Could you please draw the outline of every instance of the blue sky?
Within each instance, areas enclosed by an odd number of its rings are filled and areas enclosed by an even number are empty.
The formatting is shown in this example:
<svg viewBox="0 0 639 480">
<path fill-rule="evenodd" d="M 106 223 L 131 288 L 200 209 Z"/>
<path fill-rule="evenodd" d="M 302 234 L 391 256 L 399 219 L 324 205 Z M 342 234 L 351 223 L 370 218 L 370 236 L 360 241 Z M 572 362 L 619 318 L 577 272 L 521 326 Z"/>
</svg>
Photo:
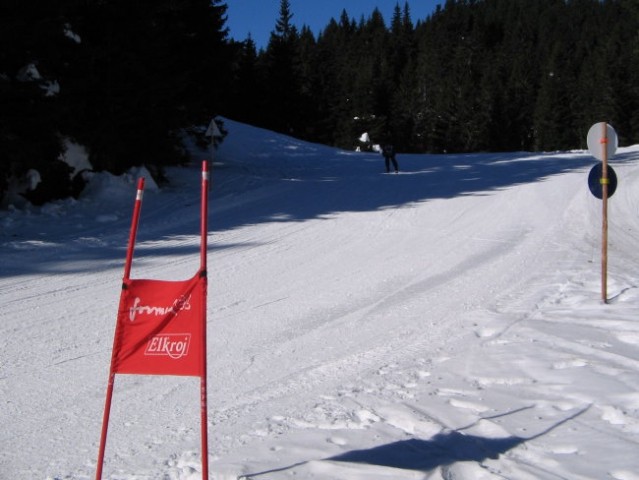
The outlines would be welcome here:
<svg viewBox="0 0 639 480">
<path fill-rule="evenodd" d="M 351 18 L 360 19 L 363 14 L 367 19 L 376 7 L 380 10 L 388 26 L 396 3 L 403 9 L 405 0 L 290 0 L 291 11 L 293 15 L 292 21 L 299 29 L 303 25 L 309 26 L 315 35 L 325 28 L 331 18 L 339 19 L 341 13 L 344 8 Z M 228 7 L 227 14 L 227 26 L 229 30 L 229 37 L 239 41 L 245 40 L 250 33 L 258 48 L 265 47 L 279 17 L 280 0 L 225 0 Z M 443 5 L 446 0 L 408 0 L 412 19 L 414 23 L 419 19 L 423 19 L 433 12 L 438 4 Z"/>
</svg>

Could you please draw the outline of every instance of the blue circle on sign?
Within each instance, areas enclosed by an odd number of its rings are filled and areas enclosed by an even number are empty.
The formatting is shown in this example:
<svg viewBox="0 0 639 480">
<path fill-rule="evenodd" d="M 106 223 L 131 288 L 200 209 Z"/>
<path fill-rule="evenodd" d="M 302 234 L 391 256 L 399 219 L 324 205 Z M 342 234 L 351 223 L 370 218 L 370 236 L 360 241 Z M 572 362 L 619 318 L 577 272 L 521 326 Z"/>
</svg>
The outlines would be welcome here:
<svg viewBox="0 0 639 480">
<path fill-rule="evenodd" d="M 601 199 L 603 198 L 602 174 L 603 170 L 602 162 L 598 162 L 590 171 L 588 178 L 588 185 L 591 192 L 596 198 Z M 607 165 L 608 193 L 608 199 L 615 193 L 617 185 L 617 177 L 613 168 L 609 165 Z"/>
</svg>

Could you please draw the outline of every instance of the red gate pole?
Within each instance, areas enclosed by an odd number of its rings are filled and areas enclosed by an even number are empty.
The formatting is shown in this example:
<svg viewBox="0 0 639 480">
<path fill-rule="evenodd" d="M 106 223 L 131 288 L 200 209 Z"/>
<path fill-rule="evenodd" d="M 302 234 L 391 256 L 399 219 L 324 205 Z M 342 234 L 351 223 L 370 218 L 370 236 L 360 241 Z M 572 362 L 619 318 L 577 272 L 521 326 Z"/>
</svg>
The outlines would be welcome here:
<svg viewBox="0 0 639 480">
<path fill-rule="evenodd" d="M 207 161 L 202 161 L 201 209 L 201 237 L 200 254 L 201 258 L 200 269 L 200 274 L 203 278 L 205 292 L 204 293 L 204 302 L 201 325 L 202 345 L 203 351 L 201 357 L 201 372 L 200 399 L 201 421 L 202 479 L 208 480 L 209 476 L 208 471 L 208 425 L 207 402 L 207 344 L 206 340 L 207 326 L 206 298 L 207 284 L 207 261 L 208 209 L 209 169 Z"/>
<path fill-rule="evenodd" d="M 115 379 L 114 362 L 115 344 L 117 339 L 114 334 L 114 347 L 112 350 L 112 355 L 103 418 L 98 459 L 96 469 L 96 480 L 101 480 L 104 461 L 104 457 L 113 392 Z M 138 226 L 144 187 L 144 178 L 139 178 L 138 183 L 136 197 L 128 244 L 123 277 L 123 288 L 130 275 L 134 247 Z"/>
</svg>

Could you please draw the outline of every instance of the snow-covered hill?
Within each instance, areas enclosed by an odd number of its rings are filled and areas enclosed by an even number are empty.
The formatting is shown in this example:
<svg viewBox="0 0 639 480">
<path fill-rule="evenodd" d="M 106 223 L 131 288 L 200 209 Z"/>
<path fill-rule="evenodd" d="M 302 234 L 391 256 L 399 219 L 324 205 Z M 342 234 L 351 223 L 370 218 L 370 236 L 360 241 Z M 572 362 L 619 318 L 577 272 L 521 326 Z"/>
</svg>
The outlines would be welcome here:
<svg viewBox="0 0 639 480">
<path fill-rule="evenodd" d="M 378 154 L 353 153 L 307 143 L 227 120 L 228 136 L 215 158 L 210 198 L 208 338 L 210 470 L 214 479 L 600 479 L 639 480 L 639 248 L 639 147 L 622 148 L 612 160 L 620 185 L 610 201 L 609 304 L 600 301 L 601 203 L 587 191 L 587 173 L 596 160 L 583 151 L 553 154 L 398 155 L 402 173 L 382 175 L 383 161 Z M 120 178 L 100 176 L 82 200 L 56 203 L 37 210 L 2 212 L 0 242 L 0 479 L 54 480 L 94 478 L 115 320 L 135 186 L 135 173 Z M 117 376 L 104 472 L 107 479 L 200 479 L 199 384 L 196 378 Z M 165 189 L 149 188 L 145 194 L 132 278 L 187 279 L 198 269 L 199 161 L 193 167 L 170 170 L 171 186 Z"/>
</svg>

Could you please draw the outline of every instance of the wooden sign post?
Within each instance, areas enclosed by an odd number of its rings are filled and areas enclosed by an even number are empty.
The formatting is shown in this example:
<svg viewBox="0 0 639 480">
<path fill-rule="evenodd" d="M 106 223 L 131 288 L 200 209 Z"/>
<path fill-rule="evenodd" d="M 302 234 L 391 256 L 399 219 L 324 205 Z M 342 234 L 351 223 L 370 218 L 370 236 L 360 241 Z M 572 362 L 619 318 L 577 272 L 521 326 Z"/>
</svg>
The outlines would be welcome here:
<svg viewBox="0 0 639 480">
<path fill-rule="evenodd" d="M 600 179 L 602 206 L 602 242 L 601 289 L 602 301 L 607 304 L 607 281 L 608 247 L 608 209 L 609 187 L 610 182 L 608 162 L 609 158 L 613 156 L 616 151 L 618 140 L 615 130 L 605 122 L 601 122 L 592 126 L 588 132 L 587 141 L 590 153 L 602 162 Z"/>
</svg>

